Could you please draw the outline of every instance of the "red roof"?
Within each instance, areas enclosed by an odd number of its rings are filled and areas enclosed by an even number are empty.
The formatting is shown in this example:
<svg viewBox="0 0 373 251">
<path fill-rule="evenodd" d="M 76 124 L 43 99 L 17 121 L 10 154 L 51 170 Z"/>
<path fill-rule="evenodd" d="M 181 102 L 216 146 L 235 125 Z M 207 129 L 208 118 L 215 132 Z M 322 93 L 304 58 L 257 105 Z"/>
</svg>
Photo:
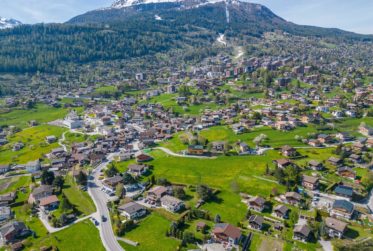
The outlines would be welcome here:
<svg viewBox="0 0 373 251">
<path fill-rule="evenodd" d="M 56 202 L 59 202 L 59 200 L 56 195 L 53 195 L 40 199 L 40 201 L 39 205 L 42 206 L 46 206 Z"/>
</svg>

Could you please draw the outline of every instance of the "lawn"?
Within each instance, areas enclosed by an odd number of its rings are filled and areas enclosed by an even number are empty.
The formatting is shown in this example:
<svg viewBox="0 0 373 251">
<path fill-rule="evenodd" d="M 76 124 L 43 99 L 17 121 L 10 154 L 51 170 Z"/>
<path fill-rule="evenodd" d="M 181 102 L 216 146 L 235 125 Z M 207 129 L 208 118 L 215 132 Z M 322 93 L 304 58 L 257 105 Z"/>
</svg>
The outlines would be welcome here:
<svg viewBox="0 0 373 251">
<path fill-rule="evenodd" d="M 49 153 L 53 149 L 59 147 L 57 142 L 51 144 L 47 144 L 45 138 L 46 136 L 53 135 L 57 137 L 61 137 L 62 133 L 67 129 L 59 127 L 47 125 L 42 125 L 38 126 L 25 129 L 8 138 L 9 142 L 8 144 L 0 148 L 0 164 L 15 163 L 20 163 L 24 164 L 28 162 L 28 161 L 32 161 L 43 157 L 44 154 Z M 23 142 L 25 146 L 19 151 L 12 151 L 12 145 L 17 142 Z"/>
<path fill-rule="evenodd" d="M 45 246 L 54 246 L 58 248 L 58 250 L 81 251 L 90 250 L 101 251 L 105 250 L 101 241 L 97 228 L 88 220 L 81 222 L 73 225 L 68 228 L 56 233 L 45 235 L 42 237 L 34 239 L 30 238 L 32 245 L 28 246 L 25 250 L 35 250 Z"/>
<path fill-rule="evenodd" d="M 28 121 L 35 120 L 39 123 L 44 123 L 52 121 L 58 119 L 63 118 L 68 113 L 68 109 L 62 108 L 56 108 L 43 104 L 37 104 L 35 108 L 30 110 L 24 109 L 15 109 L 9 112 L 0 114 L 0 125 L 14 125 L 21 128 L 25 128 L 28 127 Z"/>
<path fill-rule="evenodd" d="M 64 187 L 63 192 L 71 203 L 75 206 L 77 210 L 83 214 L 83 216 L 86 216 L 91 214 L 95 212 L 96 210 L 95 206 L 93 202 L 87 192 L 80 190 L 78 186 L 74 181 L 71 175 L 67 175 L 65 179 L 65 183 Z"/>
<path fill-rule="evenodd" d="M 125 238 L 138 242 L 140 246 L 134 247 L 129 245 L 122 242 L 119 242 L 123 248 L 127 251 L 151 251 L 156 250 L 169 251 L 173 251 L 178 249 L 176 248 L 180 245 L 180 241 L 175 239 L 166 237 L 166 232 L 169 228 L 171 222 L 154 212 L 153 213 L 140 222 L 138 226 L 134 229 L 127 233 L 126 232 Z"/>
</svg>

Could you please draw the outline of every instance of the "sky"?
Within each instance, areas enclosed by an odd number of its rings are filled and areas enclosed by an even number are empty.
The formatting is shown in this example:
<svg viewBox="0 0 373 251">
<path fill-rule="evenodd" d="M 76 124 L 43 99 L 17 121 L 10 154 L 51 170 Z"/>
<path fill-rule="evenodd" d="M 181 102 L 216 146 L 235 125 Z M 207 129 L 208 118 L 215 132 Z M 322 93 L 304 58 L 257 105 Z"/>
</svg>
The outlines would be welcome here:
<svg viewBox="0 0 373 251">
<path fill-rule="evenodd" d="M 248 0 L 248 1 L 262 4 L 271 9 L 274 13 L 287 20 L 299 24 L 314 25 L 316 26 L 338 28 L 359 33 L 368 34 L 373 34 L 373 0 Z M 13 18 L 25 23 L 56 22 L 64 22 L 75 16 L 91 10 L 104 7 L 108 7 L 115 0 L 0 0 L 0 17 Z"/>
</svg>

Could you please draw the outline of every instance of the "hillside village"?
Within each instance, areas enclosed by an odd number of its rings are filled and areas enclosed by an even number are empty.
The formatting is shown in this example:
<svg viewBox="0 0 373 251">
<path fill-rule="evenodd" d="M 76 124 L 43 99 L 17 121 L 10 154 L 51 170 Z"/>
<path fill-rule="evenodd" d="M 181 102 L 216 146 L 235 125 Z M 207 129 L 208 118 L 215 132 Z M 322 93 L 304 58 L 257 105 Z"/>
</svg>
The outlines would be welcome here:
<svg viewBox="0 0 373 251">
<path fill-rule="evenodd" d="M 0 241 L 15 251 L 40 238 L 35 234 L 34 223 L 29 225 L 28 217 L 39 219 L 42 225 L 38 226 L 52 233 L 71 227 L 89 218 L 98 227 L 108 221 L 125 249 L 129 245 L 143 247 L 141 231 L 151 226 L 149 221 L 164 221 L 160 235 L 170 247 L 185 249 L 210 250 L 247 250 L 254 245 L 296 246 L 301 249 L 314 250 L 321 248 L 318 240 L 329 241 L 336 246 L 351 245 L 371 235 L 373 202 L 370 191 L 373 185 L 372 162 L 373 130 L 372 109 L 373 97 L 372 72 L 365 73 L 354 67 L 346 68 L 342 76 L 334 62 L 321 63 L 290 56 L 242 58 L 236 61 L 225 55 L 210 58 L 186 71 L 170 68 L 161 68 L 157 73 L 134 72 L 131 78 L 120 81 L 127 83 L 126 89 L 109 83 L 105 86 L 72 89 L 66 96 L 50 89 L 36 95 L 23 89 L 19 96 L 4 99 L 4 109 L 28 109 L 36 112 L 40 109 L 55 109 L 66 116 L 48 118 L 47 112 L 38 119 L 13 123 L 11 118 L 3 120 L 0 137 L 2 185 L 5 192 L 0 197 Z M 95 211 L 79 208 L 80 200 L 75 193 L 93 208 L 94 192 L 108 202 L 109 215 L 98 215 Z M 212 174 L 211 178 L 183 177 L 196 168 L 201 176 Z M 54 243 L 43 242 L 40 250 L 50 250 Z M 228 175 L 229 179 L 214 179 L 215 175 Z M 237 208 L 228 200 L 231 195 L 238 204 Z M 239 171 L 246 182 L 231 173 Z M 220 167 L 226 161 L 233 164 Z"/>
</svg>

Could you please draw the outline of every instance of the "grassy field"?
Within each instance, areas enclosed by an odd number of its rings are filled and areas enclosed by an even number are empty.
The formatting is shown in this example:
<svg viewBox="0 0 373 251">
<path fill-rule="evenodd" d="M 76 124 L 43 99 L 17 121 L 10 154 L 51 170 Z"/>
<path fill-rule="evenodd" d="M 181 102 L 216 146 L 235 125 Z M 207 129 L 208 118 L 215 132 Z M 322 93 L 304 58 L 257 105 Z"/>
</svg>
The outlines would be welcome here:
<svg viewBox="0 0 373 251">
<path fill-rule="evenodd" d="M 43 104 L 37 104 L 37 106 L 33 109 L 28 110 L 24 109 L 16 109 L 9 112 L 0 114 L 0 125 L 14 125 L 18 127 L 23 128 L 28 127 L 28 121 L 35 120 L 39 123 L 43 123 L 51 121 L 62 118 L 68 113 L 68 109 L 62 108 L 56 108 Z"/>
<path fill-rule="evenodd" d="M 171 222 L 160 216 L 156 213 L 152 213 L 142 221 L 139 224 L 136 228 L 125 234 L 125 238 L 138 242 L 140 246 L 134 247 L 129 245 L 122 242 L 120 242 L 121 246 L 127 251 L 151 251 L 155 250 L 170 251 L 175 251 L 180 244 L 180 241 L 175 239 L 169 238 L 165 236 L 166 232 L 169 228 Z"/>
<path fill-rule="evenodd" d="M 22 164 L 41 158 L 44 154 L 48 153 L 53 149 L 59 147 L 57 142 L 51 144 L 47 144 L 45 138 L 46 136 L 53 135 L 57 137 L 61 137 L 62 133 L 67 129 L 59 127 L 47 125 L 41 125 L 34 127 L 28 128 L 10 137 L 8 144 L 0 148 L 0 163 L 4 164 L 9 163 L 22 163 Z M 25 147 L 19 151 L 12 151 L 12 145 L 17 142 L 24 142 Z"/>
<path fill-rule="evenodd" d="M 105 249 L 102 244 L 97 228 L 88 220 L 86 220 L 61 231 L 53 234 L 49 234 L 39 238 L 34 239 L 30 239 L 32 246 L 27 247 L 26 250 L 37 250 L 41 247 L 50 246 L 54 246 L 58 248 L 58 250 L 81 251 L 90 250 L 104 251 Z"/>
<path fill-rule="evenodd" d="M 71 203 L 75 206 L 77 210 L 83 214 L 83 216 L 86 216 L 91 214 L 95 212 L 96 210 L 95 206 L 92 200 L 88 194 L 88 193 L 81 190 L 80 190 L 78 186 L 74 181 L 71 175 L 67 175 L 65 179 L 65 183 L 64 187 L 63 192 Z"/>
</svg>

